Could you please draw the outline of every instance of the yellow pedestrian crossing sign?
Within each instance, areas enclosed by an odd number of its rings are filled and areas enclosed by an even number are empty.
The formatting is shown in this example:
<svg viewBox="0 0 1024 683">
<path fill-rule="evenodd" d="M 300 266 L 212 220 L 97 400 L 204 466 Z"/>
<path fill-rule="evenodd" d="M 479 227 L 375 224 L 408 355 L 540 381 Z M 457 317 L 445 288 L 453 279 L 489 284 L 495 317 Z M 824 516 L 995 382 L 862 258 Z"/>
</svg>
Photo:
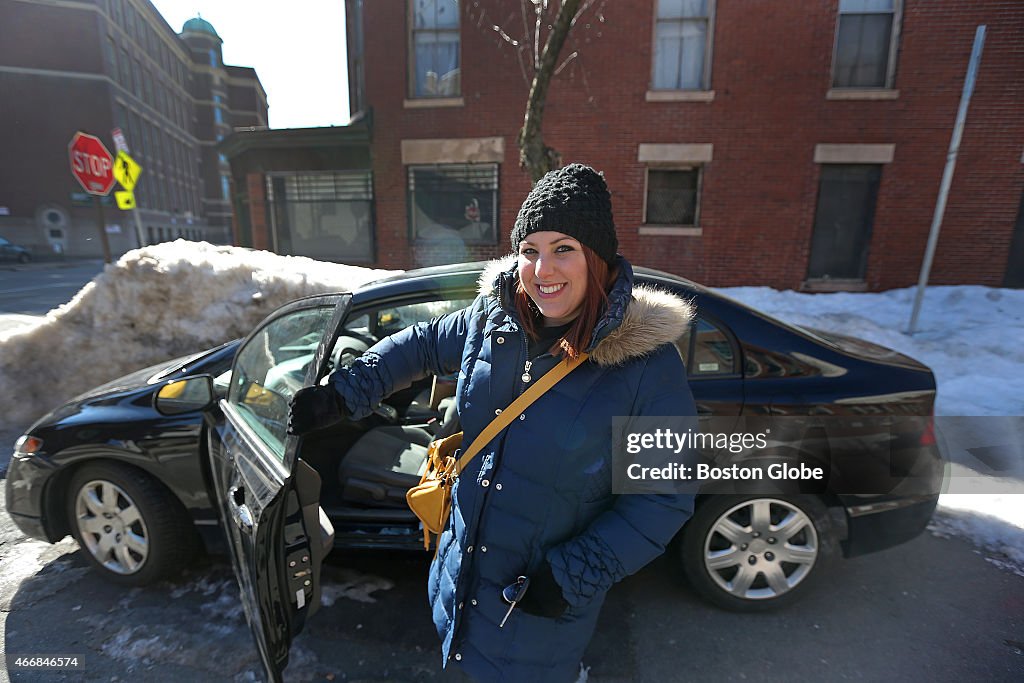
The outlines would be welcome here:
<svg viewBox="0 0 1024 683">
<path fill-rule="evenodd" d="M 124 210 L 136 209 L 136 203 L 134 193 L 130 191 L 117 191 L 115 194 L 116 201 L 119 209 Z"/>
<path fill-rule="evenodd" d="M 114 162 L 113 175 L 123 188 L 130 193 L 134 188 L 142 171 L 141 166 L 124 151 L 119 151 Z"/>
</svg>

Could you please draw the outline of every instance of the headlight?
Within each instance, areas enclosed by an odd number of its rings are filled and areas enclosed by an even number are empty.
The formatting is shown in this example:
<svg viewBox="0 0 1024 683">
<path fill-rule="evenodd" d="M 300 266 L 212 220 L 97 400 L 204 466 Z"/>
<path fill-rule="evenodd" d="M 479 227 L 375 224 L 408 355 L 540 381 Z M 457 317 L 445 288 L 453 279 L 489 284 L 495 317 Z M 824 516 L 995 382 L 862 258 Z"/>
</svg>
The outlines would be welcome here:
<svg viewBox="0 0 1024 683">
<path fill-rule="evenodd" d="M 43 443 L 41 439 L 26 434 L 20 437 L 15 444 L 15 454 L 22 455 L 33 455 L 41 450 Z"/>
</svg>

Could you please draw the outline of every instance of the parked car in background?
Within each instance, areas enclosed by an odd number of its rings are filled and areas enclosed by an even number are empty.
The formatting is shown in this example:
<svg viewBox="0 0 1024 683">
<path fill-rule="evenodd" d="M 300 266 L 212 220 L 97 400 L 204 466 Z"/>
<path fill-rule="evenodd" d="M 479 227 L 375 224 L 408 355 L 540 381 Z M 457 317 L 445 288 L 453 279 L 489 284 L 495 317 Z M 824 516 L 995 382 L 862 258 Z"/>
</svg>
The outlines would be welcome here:
<svg viewBox="0 0 1024 683">
<path fill-rule="evenodd" d="M 318 601 L 318 559 L 331 547 L 423 550 L 419 523 L 405 505 L 405 490 L 417 481 L 430 439 L 457 429 L 452 378 L 428 378 L 390 397 L 374 415 L 297 438 L 286 436 L 288 402 L 298 388 L 320 381 L 332 368 L 351 361 L 378 340 L 409 325 L 462 308 L 473 300 L 484 263 L 423 268 L 369 284 L 355 292 L 300 299 L 271 314 L 247 339 L 128 375 L 68 402 L 34 424 L 19 441 L 7 477 L 7 510 L 25 534 L 52 542 L 73 534 L 89 562 L 105 577 L 126 585 L 140 585 L 174 574 L 191 561 L 197 551 L 222 543 L 227 530 L 251 618 L 259 621 L 260 604 L 299 614 Z M 846 455 L 858 464 L 884 461 L 897 484 L 907 472 L 892 464 L 896 452 L 912 452 L 926 489 L 858 494 L 823 486 L 771 494 L 742 491 L 698 496 L 695 513 L 669 549 L 677 570 L 704 597 L 725 608 L 748 611 L 777 607 L 796 598 L 839 556 L 855 556 L 905 542 L 923 531 L 935 507 L 942 469 L 929 429 L 936 384 L 929 368 L 898 353 L 863 341 L 790 326 L 681 277 L 638 267 L 637 280 L 693 299 L 698 316 L 678 343 L 701 418 L 802 416 L 809 426 L 803 458 L 834 460 L 844 436 L 815 425 L 819 416 L 923 416 L 913 433 L 879 432 Z M 263 648 L 279 667 L 288 645 L 280 640 Z M 280 569 L 302 557 L 305 574 L 298 578 Z M 277 564 L 273 571 L 255 565 L 255 549 Z"/>
<path fill-rule="evenodd" d="M 32 256 L 30 250 L 24 247 L 12 243 L 4 237 L 0 237 L 0 260 L 10 260 L 22 263 L 27 263 L 32 260 Z"/>
</svg>

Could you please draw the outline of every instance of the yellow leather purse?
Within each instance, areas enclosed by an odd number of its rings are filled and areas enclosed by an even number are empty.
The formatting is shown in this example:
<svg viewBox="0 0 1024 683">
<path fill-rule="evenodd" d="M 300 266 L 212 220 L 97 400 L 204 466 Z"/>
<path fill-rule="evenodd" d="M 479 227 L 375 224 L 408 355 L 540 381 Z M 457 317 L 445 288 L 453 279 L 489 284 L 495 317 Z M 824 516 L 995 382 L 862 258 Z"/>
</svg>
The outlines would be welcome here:
<svg viewBox="0 0 1024 683">
<path fill-rule="evenodd" d="M 406 496 L 408 507 L 422 521 L 425 550 L 429 550 L 431 534 L 439 535 L 447 525 L 451 507 L 451 492 L 454 479 L 486 444 L 490 442 L 535 400 L 586 360 L 588 354 L 582 353 L 574 360 L 564 360 L 543 376 L 504 410 L 481 432 L 462 456 L 457 457 L 463 438 L 463 431 L 432 442 L 428 448 L 427 465 L 419 483 L 408 490 Z"/>
</svg>

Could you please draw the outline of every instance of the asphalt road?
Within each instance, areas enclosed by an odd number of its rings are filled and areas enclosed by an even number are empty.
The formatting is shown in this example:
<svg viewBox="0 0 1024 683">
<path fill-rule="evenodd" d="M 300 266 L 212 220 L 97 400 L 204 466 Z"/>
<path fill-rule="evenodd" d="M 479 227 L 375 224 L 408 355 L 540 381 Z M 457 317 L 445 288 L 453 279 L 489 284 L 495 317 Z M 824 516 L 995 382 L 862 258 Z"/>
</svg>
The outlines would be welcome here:
<svg viewBox="0 0 1024 683">
<path fill-rule="evenodd" d="M 103 262 L 99 260 L 71 261 L 21 264 L 0 263 L 0 314 L 42 315 L 57 306 L 70 300 L 86 283 L 103 270 Z"/>
<path fill-rule="evenodd" d="M 849 680 L 1018 681 L 1024 677 L 1024 579 L 993 566 L 962 540 L 939 538 L 927 533 L 907 544 L 881 553 L 836 563 L 811 594 L 784 612 L 741 616 L 709 607 L 672 577 L 670 562 L 662 558 L 615 589 L 606 604 L 597 633 L 585 658 L 592 683 L 639 681 L 767 681 L 808 682 Z M 0 515 L 0 637 L 5 655 L 80 655 L 84 671 L 42 672 L 0 671 L 0 681 L 190 681 L 259 680 L 259 664 L 243 618 L 231 570 L 222 560 L 205 562 L 180 579 L 144 589 L 122 589 L 97 578 L 85 565 L 72 540 L 52 546 L 22 538 L 5 515 Z M 286 680 L 439 681 L 439 651 L 426 604 L 424 584 L 427 555 L 351 552 L 333 555 L 325 574 L 332 605 L 323 607 L 294 643 Z"/>
</svg>

